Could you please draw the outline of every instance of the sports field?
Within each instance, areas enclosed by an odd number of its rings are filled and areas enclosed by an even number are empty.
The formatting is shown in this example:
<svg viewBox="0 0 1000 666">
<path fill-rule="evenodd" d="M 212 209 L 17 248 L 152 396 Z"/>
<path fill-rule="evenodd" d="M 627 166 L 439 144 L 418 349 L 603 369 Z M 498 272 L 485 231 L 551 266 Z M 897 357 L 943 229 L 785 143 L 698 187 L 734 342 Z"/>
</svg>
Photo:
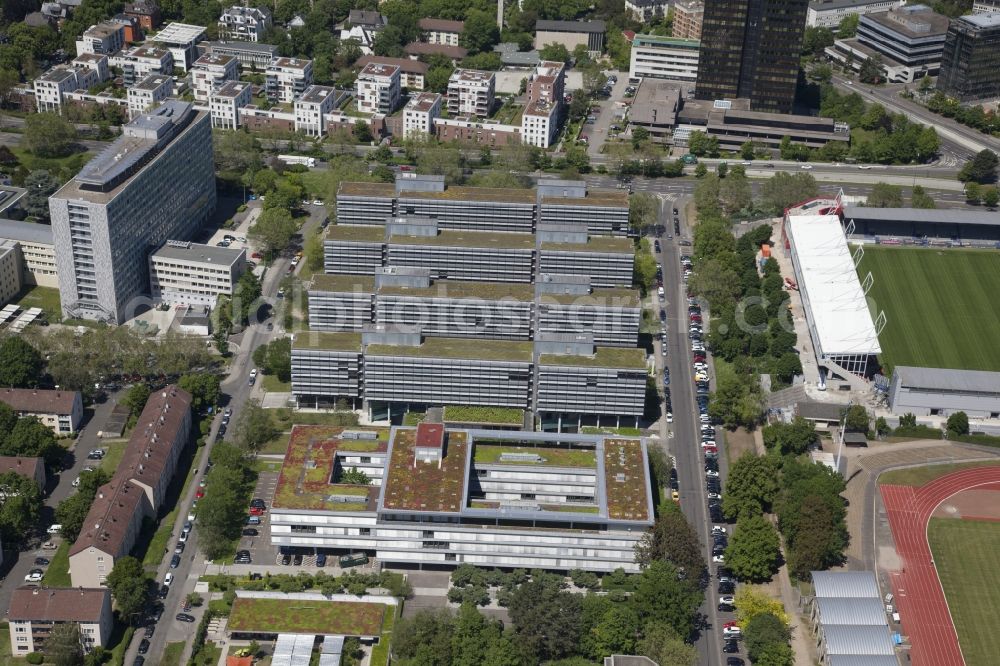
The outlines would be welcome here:
<svg viewBox="0 0 1000 666">
<path fill-rule="evenodd" d="M 1000 371 L 1000 309 L 996 304 L 1000 291 L 1000 251 L 916 249 L 867 246 L 858 272 L 862 280 L 870 270 L 875 280 L 868 297 L 874 316 L 880 309 L 886 312 L 887 323 L 880 337 L 883 371 L 887 376 L 895 365 Z"/>
<path fill-rule="evenodd" d="M 929 542 L 967 666 L 985 666 L 996 664 L 1000 649 L 1000 632 L 996 631 L 996 618 L 1000 617 L 1000 595 L 996 594 L 1000 586 L 1000 522 L 946 518 L 931 518 L 928 528 Z"/>
</svg>

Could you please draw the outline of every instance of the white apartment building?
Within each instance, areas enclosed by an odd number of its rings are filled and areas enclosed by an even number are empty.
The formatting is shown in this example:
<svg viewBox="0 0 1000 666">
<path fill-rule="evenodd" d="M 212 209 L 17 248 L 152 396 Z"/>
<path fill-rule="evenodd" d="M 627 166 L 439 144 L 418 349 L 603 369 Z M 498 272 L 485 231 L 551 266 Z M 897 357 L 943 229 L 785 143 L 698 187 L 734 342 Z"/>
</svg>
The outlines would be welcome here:
<svg viewBox="0 0 1000 666">
<path fill-rule="evenodd" d="M 232 6 L 224 11 L 218 22 L 219 40 L 233 40 L 255 42 L 259 42 L 261 37 L 272 25 L 272 19 L 271 12 L 265 7 Z"/>
<path fill-rule="evenodd" d="M 358 110 L 367 113 L 377 113 L 390 114 L 396 109 L 400 100 L 400 70 L 399 66 L 374 63 L 369 63 L 360 71 L 356 80 L 356 94 Z"/>
<path fill-rule="evenodd" d="M 204 37 L 207 28 L 202 26 L 171 22 L 158 33 L 147 40 L 162 45 L 172 53 L 175 66 L 187 71 L 198 57 L 198 50 L 196 46 Z"/>
<path fill-rule="evenodd" d="M 0 239 L 15 241 L 19 247 L 22 262 L 21 278 L 25 284 L 59 288 L 52 230 L 51 226 L 0 218 Z"/>
<path fill-rule="evenodd" d="M 636 35 L 632 42 L 629 76 L 633 78 L 651 78 L 695 82 L 697 78 L 700 42 L 697 40 L 663 37 L 652 35 Z"/>
<path fill-rule="evenodd" d="M 431 18 L 423 18 L 419 20 L 418 25 L 423 35 L 423 40 L 425 43 L 451 46 L 458 46 L 460 37 L 464 29 L 464 21 L 459 21 Z"/>
<path fill-rule="evenodd" d="M 211 95 L 209 103 L 212 128 L 235 130 L 240 126 L 241 116 L 241 109 L 251 103 L 251 84 L 239 81 L 228 81 L 218 90 Z"/>
<path fill-rule="evenodd" d="M 190 69 L 193 90 L 195 99 L 200 102 L 208 102 L 214 92 L 218 90 L 228 81 L 238 80 L 239 76 L 238 60 L 230 55 L 206 54 L 198 58 Z"/>
<path fill-rule="evenodd" d="M 76 68 L 70 65 L 59 65 L 50 69 L 34 80 L 33 86 L 38 112 L 49 112 L 60 113 L 66 94 L 78 90 L 88 88 L 99 83 L 97 75 L 93 70 L 85 68 Z"/>
<path fill-rule="evenodd" d="M 13 590 L 8 616 L 11 652 L 14 656 L 21 657 L 34 652 L 44 651 L 44 642 L 56 625 L 69 623 L 78 624 L 82 648 L 88 653 L 98 646 L 103 647 L 110 641 L 114 623 L 110 593 L 109 589 L 29 587 L 25 586 Z"/>
<path fill-rule="evenodd" d="M 234 287 L 246 268 L 246 251 L 182 241 L 167 241 L 149 257 L 151 293 L 155 300 L 173 305 L 177 304 L 214 306 L 219 295 L 232 296 Z"/>
<path fill-rule="evenodd" d="M 110 22 L 105 22 L 92 26 L 84 31 L 80 39 L 76 41 L 77 56 L 86 53 L 92 53 L 110 55 L 119 51 L 125 46 L 124 25 Z"/>
<path fill-rule="evenodd" d="M 538 65 L 527 86 L 528 104 L 522 116 L 521 134 L 523 143 L 547 149 L 554 141 L 559 129 L 562 112 L 562 103 L 565 93 L 565 64 L 560 62 L 545 61 Z"/>
<path fill-rule="evenodd" d="M 452 74 L 449 80 L 447 92 L 447 106 L 450 116 L 468 115 L 483 117 L 488 117 L 494 103 L 495 87 L 495 76 L 493 72 L 466 69 L 456 69 Z"/>
<path fill-rule="evenodd" d="M 311 137 L 320 137 L 324 135 L 326 127 L 324 117 L 328 113 L 334 110 L 343 98 L 333 87 L 312 85 L 294 102 L 295 126 L 295 131 L 303 133 Z"/>
<path fill-rule="evenodd" d="M 838 28 L 843 19 L 849 16 L 856 15 L 862 16 L 871 13 L 888 11 L 904 4 L 904 0 L 812 0 L 807 8 L 806 27 L 822 27 L 832 29 Z"/>
<path fill-rule="evenodd" d="M 442 97 L 439 93 L 424 92 L 412 97 L 405 107 L 403 114 L 403 137 L 425 137 L 434 133 L 434 122 L 440 114 Z"/>
<path fill-rule="evenodd" d="M 172 52 L 165 48 L 150 46 L 137 46 L 114 56 L 110 60 L 110 64 L 121 69 L 123 73 L 123 81 L 126 87 L 133 85 L 150 74 L 157 74 L 172 75 L 174 66 L 174 57 Z"/>
<path fill-rule="evenodd" d="M 281 57 L 274 60 L 268 67 L 265 74 L 265 89 L 267 96 L 272 102 L 291 103 L 301 95 L 313 82 L 313 69 L 312 60 Z"/>
<path fill-rule="evenodd" d="M 78 69 L 88 69 L 93 71 L 97 76 L 99 82 L 107 81 L 110 77 L 109 58 L 104 54 L 90 53 L 86 53 L 76 57 L 72 62 L 73 66 Z"/>
<path fill-rule="evenodd" d="M 127 95 L 129 118 L 134 118 L 146 111 L 157 106 L 164 100 L 171 96 L 173 92 L 173 81 L 172 77 L 160 74 L 150 74 L 127 90 Z"/>
</svg>

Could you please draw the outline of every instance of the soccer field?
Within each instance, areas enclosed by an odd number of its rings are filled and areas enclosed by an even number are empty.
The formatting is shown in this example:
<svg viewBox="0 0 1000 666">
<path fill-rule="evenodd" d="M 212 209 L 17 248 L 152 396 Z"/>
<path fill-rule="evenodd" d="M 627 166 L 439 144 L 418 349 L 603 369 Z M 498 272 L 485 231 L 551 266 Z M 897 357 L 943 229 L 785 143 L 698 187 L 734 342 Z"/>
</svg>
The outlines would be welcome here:
<svg viewBox="0 0 1000 666">
<path fill-rule="evenodd" d="M 996 618 L 1000 616 L 1000 597 L 996 594 L 1000 581 L 1000 524 L 995 522 L 945 518 L 931 518 L 928 529 L 928 539 L 958 636 L 961 649 L 967 666 L 986 666 L 997 663 L 997 656 L 1000 652 L 1000 634 L 996 630 Z"/>
<path fill-rule="evenodd" d="M 868 295 L 874 317 L 880 309 L 885 311 L 888 320 L 880 336 L 883 371 L 887 376 L 895 365 L 902 365 L 995 371 L 1000 371 L 1000 309 L 996 304 L 1000 291 L 1000 251 L 915 249 L 866 246 L 859 272 L 861 279 L 870 271 L 874 277 L 874 284 Z"/>
</svg>

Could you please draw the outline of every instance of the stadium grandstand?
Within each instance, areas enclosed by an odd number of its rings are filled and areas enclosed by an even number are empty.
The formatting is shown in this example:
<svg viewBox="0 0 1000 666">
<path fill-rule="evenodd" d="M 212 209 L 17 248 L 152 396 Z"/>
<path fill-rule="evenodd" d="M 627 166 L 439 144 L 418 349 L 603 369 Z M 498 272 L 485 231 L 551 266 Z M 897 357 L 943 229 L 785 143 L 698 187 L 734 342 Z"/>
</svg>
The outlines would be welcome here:
<svg viewBox="0 0 1000 666">
<path fill-rule="evenodd" d="M 1000 249 L 1000 212 L 945 209 L 879 208 L 845 205 L 842 209 L 843 223 L 853 231 L 848 237 L 853 241 L 892 245 L 961 246 Z"/>
</svg>

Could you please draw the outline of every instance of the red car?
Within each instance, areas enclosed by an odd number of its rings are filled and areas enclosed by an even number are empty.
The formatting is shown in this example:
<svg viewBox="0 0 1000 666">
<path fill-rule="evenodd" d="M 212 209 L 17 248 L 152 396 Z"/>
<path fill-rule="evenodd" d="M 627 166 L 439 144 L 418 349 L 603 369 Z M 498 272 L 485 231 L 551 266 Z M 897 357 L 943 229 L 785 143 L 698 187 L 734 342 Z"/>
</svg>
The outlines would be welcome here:
<svg viewBox="0 0 1000 666">
<path fill-rule="evenodd" d="M 255 506 L 250 508 L 248 513 L 252 516 L 261 516 L 264 512 L 262 508 Z"/>
<path fill-rule="evenodd" d="M 196 491 L 195 498 L 196 499 L 200 499 L 204 497 L 205 493 L 204 489 L 200 488 Z"/>
</svg>

